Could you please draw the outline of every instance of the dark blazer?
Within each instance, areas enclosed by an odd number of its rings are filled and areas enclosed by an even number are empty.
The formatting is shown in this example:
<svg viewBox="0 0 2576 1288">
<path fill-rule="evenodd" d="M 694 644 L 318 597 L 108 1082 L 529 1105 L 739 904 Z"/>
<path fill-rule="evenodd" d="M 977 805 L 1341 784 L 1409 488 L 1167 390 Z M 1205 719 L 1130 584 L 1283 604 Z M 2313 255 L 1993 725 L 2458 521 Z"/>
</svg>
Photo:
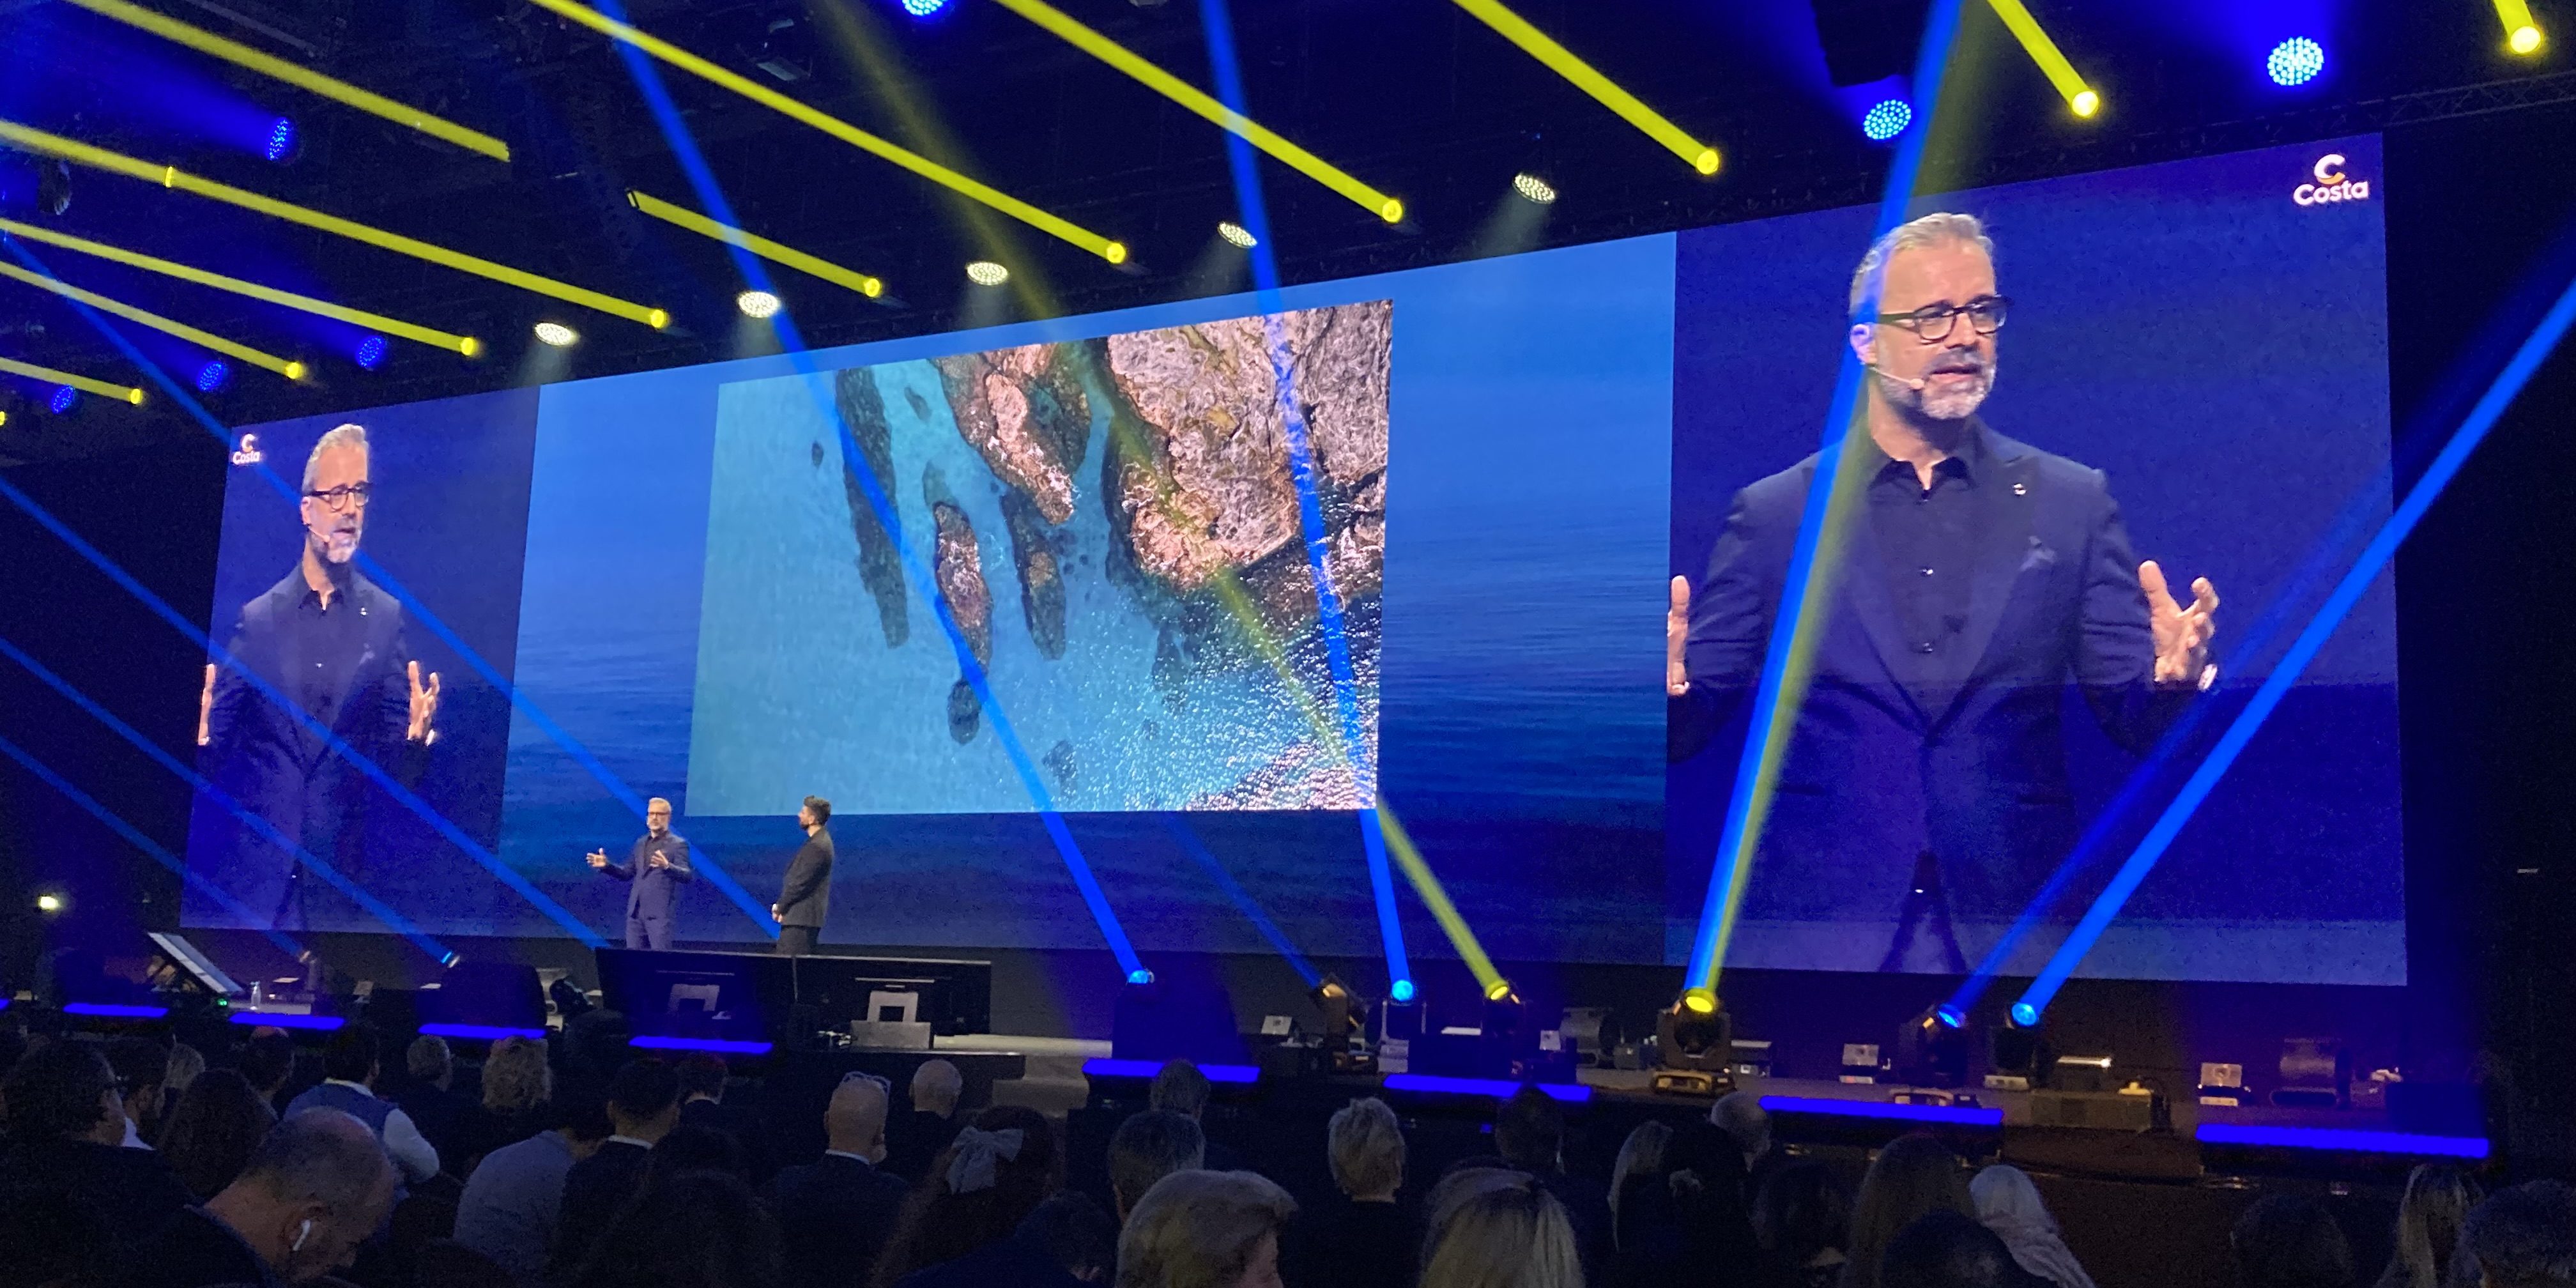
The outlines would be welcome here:
<svg viewBox="0 0 2576 1288">
<path fill-rule="evenodd" d="M 2061 709 L 2069 681 L 2079 687 L 2102 727 L 2120 744 L 2142 752 L 2191 698 L 2191 688 L 2153 685 L 2154 646 L 2131 543 L 2102 473 L 1994 433 L 1981 424 L 1984 476 L 1974 481 L 1976 544 L 1961 671 L 1923 683 L 1886 580 L 1889 574 L 1865 507 L 1851 516 L 1829 613 L 1816 638 L 1813 674 L 1791 736 L 1741 914 L 1750 921 L 1895 922 L 1923 853 L 1938 855 L 1951 907 L 1965 918 L 2011 919 L 2070 851 L 2078 830 L 2062 740 Z M 1668 727 L 1675 759 L 1696 753 L 1757 684 L 1816 461 L 1814 457 L 1739 492 L 1693 603 L 1686 657 L 1692 690 L 1670 704 Z"/>
<path fill-rule="evenodd" d="M 611 862 L 601 870 L 610 877 L 630 883 L 626 912 L 628 917 L 663 921 L 673 915 L 679 887 L 694 880 L 687 840 L 675 832 L 668 832 L 657 842 L 649 833 L 635 841 L 625 862 Z M 648 860 L 657 851 L 669 859 L 668 867 L 654 870 Z"/>
<path fill-rule="evenodd" d="M 1286 1288 L 1410 1288 L 1415 1283 L 1422 1238 L 1421 1223 L 1413 1212 L 1396 1203 L 1359 1203 L 1337 1194 L 1296 1212 L 1282 1241 L 1281 1272 Z"/>
<path fill-rule="evenodd" d="M 613 1139 L 567 1171 L 555 1234 L 555 1244 L 548 1262 L 548 1278 L 557 1283 L 569 1283 L 619 1211 L 640 1189 L 651 1149 Z"/>
<path fill-rule="evenodd" d="M 425 768 L 425 747 L 409 742 L 408 655 L 401 604 L 354 571 L 344 594 L 363 619 L 354 669 L 337 709 L 307 713 L 280 704 L 295 701 L 297 679 L 313 664 L 296 623 L 298 602 L 309 593 L 299 566 L 277 585 L 241 606 L 226 647 L 233 661 L 219 671 L 208 716 L 208 744 L 199 751 L 204 772 L 217 788 L 276 831 L 274 836 L 243 822 L 220 799 L 199 798 L 194 836 L 210 838 L 220 861 L 191 864 L 258 916 L 261 926 L 294 925 L 300 909 L 285 909 L 290 880 L 300 861 L 289 846 L 298 843 L 345 874 L 357 877 L 365 849 L 364 818 L 370 796 L 380 794 L 363 767 L 331 746 L 332 737 L 407 788 Z M 226 907 L 218 924 L 230 924 L 236 913 Z"/>
<path fill-rule="evenodd" d="M 902 1180 L 864 1161 L 828 1153 L 814 1164 L 783 1169 L 775 1179 L 776 1210 L 782 1235 L 783 1282 L 803 1288 L 861 1287 L 867 1283 L 908 1189 Z"/>
<path fill-rule="evenodd" d="M 282 1281 L 234 1230 L 198 1207 L 186 1209 L 126 1258 L 123 1270 L 111 1280 L 116 1288 L 210 1288 L 216 1284 L 234 1288 L 273 1288 Z"/>
<path fill-rule="evenodd" d="M 64 1139 L 13 1144 L 0 1154 L 0 1195 L 26 1193 L 58 1194 L 99 1216 L 111 1236 L 123 1245 L 154 1237 L 196 1201 L 162 1156 L 156 1151 L 108 1146 L 89 1141 Z"/>
<path fill-rule="evenodd" d="M 787 870 L 777 904 L 782 925 L 821 928 L 827 919 L 830 896 L 830 878 L 835 856 L 831 836 L 826 828 L 816 830 L 799 850 Z"/>
</svg>

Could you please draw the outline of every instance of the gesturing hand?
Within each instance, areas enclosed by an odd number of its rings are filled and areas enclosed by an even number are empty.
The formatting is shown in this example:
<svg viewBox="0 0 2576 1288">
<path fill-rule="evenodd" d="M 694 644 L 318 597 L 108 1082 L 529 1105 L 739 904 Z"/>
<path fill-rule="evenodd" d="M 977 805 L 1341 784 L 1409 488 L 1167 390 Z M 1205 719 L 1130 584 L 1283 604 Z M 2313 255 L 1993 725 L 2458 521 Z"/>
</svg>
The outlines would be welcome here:
<svg viewBox="0 0 2576 1288">
<path fill-rule="evenodd" d="M 770 907 L 770 912 L 774 922 L 783 923 L 783 916 L 780 911 L 778 905 L 774 904 Z"/>
<path fill-rule="evenodd" d="M 1679 697 L 1687 692 L 1690 684 L 1685 659 L 1685 651 L 1689 626 L 1691 591 L 1690 582 L 1686 577 L 1677 576 L 1671 579 L 1666 623 L 1666 683 L 1668 696 Z"/>
<path fill-rule="evenodd" d="M 2170 592 L 2166 578 L 2155 560 L 2142 562 L 2138 574 L 2150 611 L 2150 622 L 2155 648 L 2154 681 L 2160 684 L 2201 684 L 2209 663 L 2209 646 L 2216 629 L 2213 615 L 2221 602 L 2211 582 L 2203 577 L 2192 582 L 2194 601 L 2187 607 L 2180 605 Z"/>
<path fill-rule="evenodd" d="M 604 850 L 595 850 L 586 855 L 586 860 L 589 866 L 594 869 L 604 869 L 607 865 L 607 857 Z"/>
<path fill-rule="evenodd" d="M 665 853 L 656 850 L 650 857 L 648 861 L 648 867 L 655 870 L 666 869 L 671 866 L 670 861 Z"/>
<path fill-rule="evenodd" d="M 210 744 L 210 718 L 217 672 L 217 665 L 210 663 L 205 665 L 200 700 L 200 707 L 196 733 L 196 744 L 202 747 Z"/>
<path fill-rule="evenodd" d="M 435 672 L 429 673 L 425 687 L 417 660 L 407 663 L 408 713 L 407 739 L 425 744 L 435 741 L 433 723 L 441 692 L 440 675 Z"/>
</svg>

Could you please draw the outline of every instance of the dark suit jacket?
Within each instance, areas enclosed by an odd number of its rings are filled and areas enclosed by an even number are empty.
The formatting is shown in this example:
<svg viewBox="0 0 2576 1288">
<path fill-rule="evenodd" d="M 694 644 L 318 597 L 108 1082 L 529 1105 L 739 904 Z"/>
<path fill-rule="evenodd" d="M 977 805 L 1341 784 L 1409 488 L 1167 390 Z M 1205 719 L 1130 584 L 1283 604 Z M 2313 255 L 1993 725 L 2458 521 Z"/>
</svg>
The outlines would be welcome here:
<svg viewBox="0 0 2576 1288">
<path fill-rule="evenodd" d="M 814 1164 L 783 1169 L 775 1179 L 776 1210 L 782 1235 L 783 1282 L 803 1288 L 864 1287 L 887 1240 L 907 1189 L 905 1182 L 859 1159 L 827 1154 Z"/>
<path fill-rule="evenodd" d="M 827 919 L 830 896 L 830 878 L 835 856 L 833 842 L 827 829 L 817 829 L 796 854 L 785 876 L 778 905 L 782 925 L 821 928 Z"/>
<path fill-rule="evenodd" d="M 894 1114 L 887 1127 L 888 1154 L 882 1168 L 910 1183 L 920 1180 L 935 1157 L 952 1143 L 972 1115 L 963 1112 L 947 1118 L 918 1109 Z"/>
<path fill-rule="evenodd" d="M 1961 671 L 1925 684 L 1887 585 L 1888 571 L 1865 506 L 1853 513 L 1828 616 L 1817 638 L 1812 678 L 1792 733 L 1743 909 L 1746 919 L 1802 922 L 1895 921 L 1922 853 L 1938 855 L 1952 908 L 1967 917 L 2010 919 L 2072 848 L 2077 824 L 2062 742 L 2061 707 L 2068 682 L 2079 686 L 2105 731 L 2131 750 L 2145 750 L 2192 694 L 2152 685 L 2154 646 L 2131 543 L 2102 473 L 1996 434 L 1982 426 L 1986 474 L 1975 485 L 1977 535 Z M 1816 462 L 1814 457 L 1741 491 L 1693 601 L 1687 656 L 1692 691 L 1671 703 L 1668 726 L 1676 759 L 1695 753 L 1757 683 Z"/>
<path fill-rule="evenodd" d="M 687 840 L 674 831 L 657 842 L 648 834 L 636 840 L 625 862 L 610 862 L 602 871 L 610 877 L 630 883 L 626 912 L 629 917 L 665 921 L 673 915 L 679 887 L 695 879 Z M 650 867 L 650 856 L 658 851 L 668 857 L 669 866 L 658 870 Z"/>
<path fill-rule="evenodd" d="M 1281 1276 L 1288 1288 L 1410 1288 L 1415 1283 L 1422 1238 L 1421 1223 L 1413 1212 L 1397 1203 L 1359 1203 L 1339 1194 L 1297 1211 L 1282 1241 Z"/>
<path fill-rule="evenodd" d="M 766 1118 L 740 1104 L 723 1101 L 697 1099 L 683 1103 L 680 1125 L 719 1129 L 733 1137 L 741 1148 L 743 1165 L 748 1179 L 755 1186 L 765 1185 L 779 1172 Z"/>
<path fill-rule="evenodd" d="M 124 1268 L 112 1281 L 116 1288 L 210 1288 L 215 1285 L 272 1288 L 281 1282 L 273 1271 L 235 1231 L 198 1207 L 184 1210 L 155 1236 L 126 1257 Z"/>
<path fill-rule="evenodd" d="M 354 879 L 361 867 L 368 799 L 379 792 L 358 762 L 332 746 L 333 739 L 407 787 L 425 767 L 425 748 L 408 741 L 408 654 L 401 603 L 352 571 L 345 596 L 362 617 L 359 648 L 344 696 L 333 711 L 305 712 L 293 707 L 299 677 L 312 666 L 296 616 L 297 603 L 308 591 L 300 568 L 241 608 L 226 647 L 234 662 L 218 672 L 208 719 L 209 742 L 200 752 L 205 773 L 215 786 L 275 831 L 273 836 L 243 822 L 219 800 L 200 799 L 196 821 L 219 848 L 220 861 L 191 865 L 272 925 L 300 861 L 288 844 L 298 844 Z"/>
<path fill-rule="evenodd" d="M 566 1175 L 555 1235 L 555 1245 L 548 1263 L 548 1278 L 557 1284 L 570 1282 L 600 1236 L 604 1234 L 615 1216 L 640 1188 L 651 1149 L 613 1139 L 603 1144 L 591 1157 L 575 1164 Z"/>
<path fill-rule="evenodd" d="M 39 1193 L 66 1195 L 72 1203 L 97 1214 L 112 1237 L 127 1245 L 158 1234 L 196 1200 L 158 1152 L 128 1149 L 79 1140 L 14 1143 L 0 1154 L 0 1194 Z"/>
</svg>

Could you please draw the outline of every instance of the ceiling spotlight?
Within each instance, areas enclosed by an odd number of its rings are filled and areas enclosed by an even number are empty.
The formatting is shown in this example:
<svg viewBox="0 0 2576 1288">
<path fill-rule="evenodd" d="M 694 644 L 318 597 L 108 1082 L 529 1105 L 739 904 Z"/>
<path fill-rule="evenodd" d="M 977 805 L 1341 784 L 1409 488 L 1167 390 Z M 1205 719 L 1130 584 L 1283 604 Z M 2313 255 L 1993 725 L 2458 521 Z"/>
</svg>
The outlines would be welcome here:
<svg viewBox="0 0 2576 1288">
<path fill-rule="evenodd" d="M 569 347 L 579 340 L 579 334 L 569 326 L 551 321 L 536 323 L 534 334 L 538 340 L 548 345 L 558 347 Z"/>
<path fill-rule="evenodd" d="M 947 6 L 948 0 L 901 0 L 902 7 L 907 14 L 915 18 L 927 18 L 941 11 Z"/>
<path fill-rule="evenodd" d="M 372 371 L 379 367 L 387 355 L 389 344 L 383 336 L 371 334 L 359 341 L 354 352 L 354 359 L 361 369 Z"/>
<path fill-rule="evenodd" d="M 2317 77 L 2324 68 L 2325 54 L 2321 45 L 2315 40 L 2305 37 L 2296 37 L 2283 41 L 2272 49 L 2266 60 L 2266 72 L 2272 82 L 2283 87 L 2294 87 L 2305 84 Z"/>
<path fill-rule="evenodd" d="M 48 892 L 37 895 L 35 902 L 38 911 L 51 915 L 61 912 L 66 904 L 59 894 Z"/>
<path fill-rule="evenodd" d="M 1873 141 L 1884 141 L 1892 139 L 1901 134 L 1909 127 L 1913 117 L 1913 108 L 1902 98 L 1890 98 L 1876 103 L 1865 113 L 1861 125 L 1864 136 Z"/>
<path fill-rule="evenodd" d="M 2543 33 L 2536 26 L 2525 23 L 2514 28 L 2508 37 L 2508 48 L 2517 55 L 2528 55 L 2538 52 L 2543 42 Z"/>
<path fill-rule="evenodd" d="M 1555 202 L 1558 194 L 1552 186 L 1539 176 L 1526 172 L 1520 172 L 1513 177 L 1512 184 L 1517 194 L 1532 203 L 1544 205 Z"/>
<path fill-rule="evenodd" d="M 69 384 L 55 387 L 51 394 L 48 404 L 50 410 L 57 415 L 68 413 L 75 404 L 79 392 Z"/>
<path fill-rule="evenodd" d="M 970 281 L 978 285 L 991 287 L 1001 285 L 1009 280 L 1009 271 L 999 263 L 979 260 L 966 265 L 966 275 Z"/>
<path fill-rule="evenodd" d="M 2071 109 L 2078 117 L 2089 118 L 2097 114 L 2100 104 L 2100 96 L 2094 91 L 2087 89 L 2077 93 L 2070 102 Z"/>
<path fill-rule="evenodd" d="M 1221 221 L 1217 226 L 1218 233 L 1222 239 L 1240 248 L 1250 249 L 1257 245 L 1257 240 L 1248 229 L 1232 221 Z"/>
<path fill-rule="evenodd" d="M 272 162 L 282 163 L 291 160 L 296 152 L 299 137 L 292 119 L 282 116 L 275 119 L 266 137 L 263 152 L 266 159 Z"/>
<path fill-rule="evenodd" d="M 738 309 L 746 316 L 756 319 L 767 319 L 778 313 L 781 307 L 781 300 L 770 292 L 759 290 L 745 290 L 738 294 L 736 301 Z"/>
<path fill-rule="evenodd" d="M 222 388 L 228 383 L 231 372 L 229 365 L 219 359 L 213 359 L 201 366 L 194 378 L 195 387 L 201 393 L 212 393 Z"/>
</svg>

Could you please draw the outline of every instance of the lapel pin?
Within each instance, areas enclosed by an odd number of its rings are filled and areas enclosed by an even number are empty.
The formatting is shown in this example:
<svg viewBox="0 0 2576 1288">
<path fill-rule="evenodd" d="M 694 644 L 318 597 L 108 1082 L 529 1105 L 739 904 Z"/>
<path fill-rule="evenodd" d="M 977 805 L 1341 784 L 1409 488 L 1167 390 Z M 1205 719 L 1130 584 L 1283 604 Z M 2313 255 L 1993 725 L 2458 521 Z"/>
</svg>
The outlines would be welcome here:
<svg viewBox="0 0 2576 1288">
<path fill-rule="evenodd" d="M 2017 481 L 2013 484 L 2011 489 L 2014 495 L 2019 496 L 2025 496 L 2028 492 L 2028 485 L 2024 482 Z"/>
</svg>

